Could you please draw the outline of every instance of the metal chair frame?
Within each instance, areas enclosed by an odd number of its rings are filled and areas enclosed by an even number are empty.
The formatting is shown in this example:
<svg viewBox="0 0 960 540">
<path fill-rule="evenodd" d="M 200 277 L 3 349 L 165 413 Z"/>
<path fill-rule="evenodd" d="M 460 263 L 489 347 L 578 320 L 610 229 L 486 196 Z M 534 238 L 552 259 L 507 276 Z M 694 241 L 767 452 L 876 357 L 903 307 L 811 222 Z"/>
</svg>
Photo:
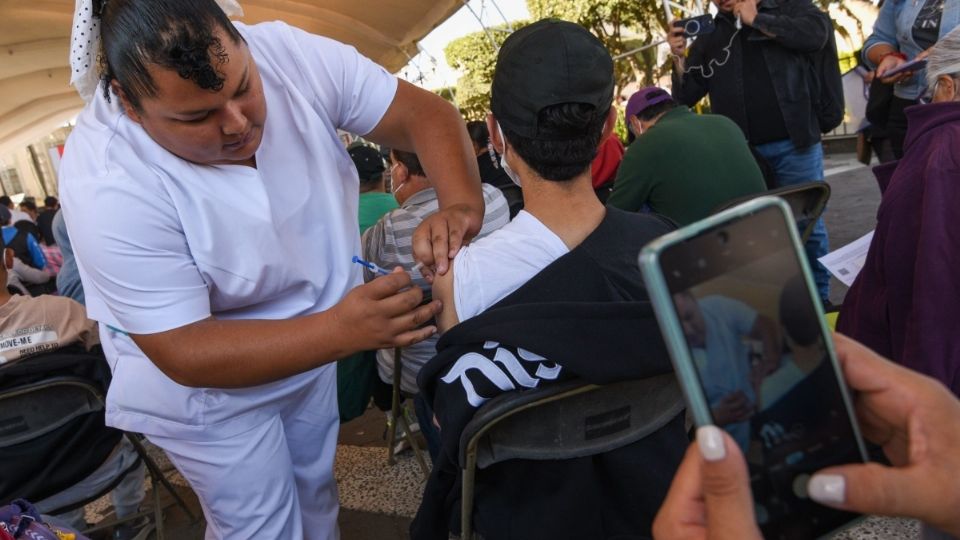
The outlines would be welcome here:
<svg viewBox="0 0 960 540">
<path fill-rule="evenodd" d="M 131 443 L 139 457 L 149 471 L 153 484 L 153 500 L 152 509 L 143 510 L 129 517 L 108 519 L 81 533 L 86 534 L 98 531 L 126 522 L 138 519 L 153 514 L 157 540 L 164 540 L 162 510 L 174 504 L 179 505 L 194 523 L 198 519 L 190 510 L 183 499 L 176 491 L 150 456 L 136 434 L 124 431 L 123 435 Z M 5 391 L 0 391 L 0 402 L 46 389 L 68 386 L 82 388 L 94 401 L 97 407 L 87 413 L 98 412 L 105 409 L 105 401 L 100 389 L 82 378 L 68 377 L 56 377 L 50 379 L 9 389 Z M 49 512 L 51 514 L 58 514 L 79 508 L 107 494 L 135 467 L 136 463 L 100 493 Z M 165 505 L 161 504 L 160 490 L 161 486 L 169 492 L 174 501 Z"/>
<path fill-rule="evenodd" d="M 551 403 L 572 398 L 618 384 L 627 384 L 638 381 L 628 381 L 606 385 L 587 384 L 580 381 L 568 381 L 533 390 L 504 394 L 486 403 L 476 414 L 461 436 L 460 464 L 461 468 L 461 539 L 472 540 L 476 538 L 473 523 L 474 489 L 480 452 L 479 447 L 493 431 L 499 427 L 508 419 Z M 671 373 L 643 380 L 645 381 L 662 380 L 674 386 L 676 398 L 668 408 L 660 411 L 652 421 L 645 423 L 643 428 L 639 429 L 637 440 L 658 429 L 684 410 L 684 403 L 673 374 Z M 568 455 L 560 459 L 581 457 L 602 453 L 614 448 L 588 449 L 579 448 L 570 450 Z M 505 400 L 517 401 L 514 407 L 491 418 L 485 418 L 489 411 Z M 479 428 L 473 429 L 476 424 Z"/>
<path fill-rule="evenodd" d="M 428 477 L 430 471 L 418 442 L 411 431 L 410 424 L 407 418 L 407 410 L 404 405 L 405 397 L 402 392 L 401 383 L 402 361 L 401 348 L 397 346 L 394 350 L 394 366 L 392 383 L 391 416 L 387 421 L 387 463 L 392 466 L 397 462 L 394 453 L 394 447 L 398 437 L 398 429 L 403 431 L 403 436 L 410 445 L 424 478 Z"/>
</svg>

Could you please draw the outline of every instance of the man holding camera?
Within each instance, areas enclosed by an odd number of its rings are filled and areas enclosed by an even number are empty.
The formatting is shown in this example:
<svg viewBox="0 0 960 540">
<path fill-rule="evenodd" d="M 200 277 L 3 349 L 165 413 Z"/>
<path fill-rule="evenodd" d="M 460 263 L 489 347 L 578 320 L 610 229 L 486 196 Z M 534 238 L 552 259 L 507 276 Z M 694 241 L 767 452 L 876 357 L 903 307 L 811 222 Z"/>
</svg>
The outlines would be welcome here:
<svg viewBox="0 0 960 540">
<path fill-rule="evenodd" d="M 684 25 L 671 25 L 669 42 L 674 58 L 673 94 L 682 103 L 691 107 L 706 95 L 710 96 L 712 112 L 726 116 L 739 125 L 757 154 L 769 164 L 778 187 L 823 179 L 823 153 L 821 143 L 821 123 L 818 117 L 821 83 L 813 66 L 813 57 L 831 44 L 832 23 L 828 15 L 813 5 L 810 0 L 714 0 L 719 10 L 715 18 L 715 30 L 698 36 L 688 49 Z M 829 290 L 829 273 L 816 260 L 828 252 L 828 237 L 823 221 L 819 220 L 806 246 L 820 295 L 826 301 Z"/>
</svg>

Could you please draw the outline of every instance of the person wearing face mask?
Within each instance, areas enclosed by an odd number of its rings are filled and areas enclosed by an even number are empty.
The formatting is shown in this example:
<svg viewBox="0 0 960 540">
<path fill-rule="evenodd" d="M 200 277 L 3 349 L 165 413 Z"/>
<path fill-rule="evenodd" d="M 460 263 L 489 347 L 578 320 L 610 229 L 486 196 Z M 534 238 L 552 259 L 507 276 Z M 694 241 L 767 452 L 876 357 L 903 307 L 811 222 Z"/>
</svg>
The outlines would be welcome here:
<svg viewBox="0 0 960 540">
<path fill-rule="evenodd" d="M 386 213 L 398 207 L 396 201 L 392 194 L 386 193 L 385 168 L 380 151 L 369 146 L 359 146 L 348 150 L 350 156 L 358 172 L 360 183 L 359 218 L 360 234 L 364 232 Z"/>
<path fill-rule="evenodd" d="M 104 350 L 113 372 L 105 421 L 112 426 L 143 434 L 170 457 L 199 498 L 207 523 L 206 538 L 337 538 L 338 499 L 333 467 L 339 428 L 335 362 L 361 351 L 413 344 L 433 335 L 438 302 L 426 302 L 408 274 L 397 271 L 364 285 L 360 267 L 351 260 L 360 254 L 357 172 L 337 133 L 339 129 L 377 143 L 408 150 L 421 149 L 424 169 L 443 176 L 435 186 L 439 210 L 421 222 L 408 247 L 428 272 L 446 273 L 452 255 L 481 229 L 484 203 L 467 133 L 456 109 L 437 96 L 399 80 L 353 48 L 276 21 L 253 25 L 233 23 L 215 0 L 78 0 L 74 23 L 73 82 L 87 103 L 66 143 L 60 174 L 64 216 L 77 260 L 90 318 L 98 321 Z M 220 0 L 236 10 L 236 1 Z"/>
<path fill-rule="evenodd" d="M 394 184 L 393 195 L 400 207 L 388 212 L 363 234 L 361 240 L 363 259 L 387 269 L 400 267 L 411 275 L 413 283 L 424 291 L 424 298 L 431 298 L 431 285 L 415 267 L 416 263 L 409 247 L 413 233 L 423 221 L 438 210 L 438 200 L 436 191 L 416 154 L 393 149 L 390 153 L 390 170 Z M 403 392 L 416 397 L 414 401 L 418 422 L 426 440 L 431 457 L 436 460 L 439 449 L 439 437 L 432 421 L 432 416 L 416 385 L 416 378 L 423 365 L 435 355 L 438 336 L 432 336 L 422 342 L 402 348 L 402 362 L 401 385 Z M 507 200 L 498 188 L 489 184 L 482 184 L 485 209 L 483 224 L 477 238 L 481 238 L 509 223 L 509 208 Z M 395 361 L 395 347 L 377 350 L 377 367 L 380 379 L 387 384 L 392 384 Z M 372 281 L 377 276 L 369 270 L 364 270 L 365 281 Z"/>
<path fill-rule="evenodd" d="M 445 306 L 438 324 L 445 332 L 437 344 L 437 355 L 421 369 L 417 384 L 440 422 L 441 452 L 425 488 L 422 505 L 410 529 L 413 540 L 441 540 L 461 531 L 457 514 L 460 493 L 458 457 L 463 429 L 484 403 L 500 394 L 577 379 L 587 382 L 640 379 L 673 371 L 636 262 L 637 253 L 647 243 L 674 228 L 668 219 L 653 215 L 632 213 L 603 205 L 594 192 L 590 169 L 598 148 L 615 124 L 613 59 L 598 38 L 577 24 L 547 18 L 518 30 L 506 39 L 497 57 L 488 122 L 494 145 L 503 156 L 502 167 L 522 187 L 525 207 L 511 223 L 464 248 L 455 258 L 451 272 L 433 282 L 433 295 Z M 664 409 L 661 423 L 645 438 L 606 453 L 578 459 L 550 461 L 510 460 L 485 468 L 477 474 L 474 514 L 477 535 L 504 540 L 521 539 L 648 538 L 651 521 L 687 442 L 681 412 Z"/>
<path fill-rule="evenodd" d="M 490 184 L 500 189 L 507 200 L 510 208 L 510 217 L 512 220 L 523 207 L 523 199 L 521 190 L 505 173 L 499 164 L 500 159 L 490 142 L 489 132 L 486 123 L 482 121 L 467 122 L 467 129 L 470 136 L 477 159 L 481 179 L 483 183 Z"/>
<path fill-rule="evenodd" d="M 631 142 L 618 172 L 608 204 L 626 211 L 650 211 L 666 216 L 682 226 L 704 218 L 720 205 L 730 200 L 765 190 L 763 176 L 742 132 L 732 120 L 720 115 L 698 115 L 677 103 L 663 88 L 647 87 L 633 94 L 627 104 L 625 115 Z"/>
<path fill-rule="evenodd" d="M 960 347 L 956 338 L 960 333 L 960 305 L 953 300 L 960 297 L 960 240 L 956 217 L 960 192 L 960 36 L 959 27 L 941 39 L 929 53 L 926 75 L 933 102 L 907 108 L 908 130 L 902 159 L 873 169 L 883 192 L 876 229 L 863 269 L 845 298 L 838 321 L 838 329 L 886 357 L 941 381 L 956 394 L 960 396 Z"/>
</svg>

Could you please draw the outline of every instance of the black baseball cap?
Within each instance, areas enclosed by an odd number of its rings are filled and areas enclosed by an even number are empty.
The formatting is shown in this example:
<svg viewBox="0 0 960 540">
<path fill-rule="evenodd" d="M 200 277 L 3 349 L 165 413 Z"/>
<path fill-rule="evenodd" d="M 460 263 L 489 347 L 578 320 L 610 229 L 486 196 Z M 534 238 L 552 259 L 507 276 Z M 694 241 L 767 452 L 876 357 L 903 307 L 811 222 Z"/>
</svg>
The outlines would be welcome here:
<svg viewBox="0 0 960 540">
<path fill-rule="evenodd" d="M 361 181 L 369 181 L 375 179 L 384 172 L 385 166 L 379 151 L 369 146 L 358 146 L 348 150 L 348 152 L 356 167 Z"/>
<path fill-rule="evenodd" d="M 614 85 L 613 60 L 601 41 L 579 24 L 554 19 L 544 19 L 516 31 L 507 38 L 499 52 L 492 87 L 491 110 L 502 126 L 523 137 L 531 139 L 568 138 L 539 133 L 537 116 L 544 108 L 565 103 L 580 103 L 592 105 L 600 112 L 606 112 L 613 101 Z"/>
</svg>

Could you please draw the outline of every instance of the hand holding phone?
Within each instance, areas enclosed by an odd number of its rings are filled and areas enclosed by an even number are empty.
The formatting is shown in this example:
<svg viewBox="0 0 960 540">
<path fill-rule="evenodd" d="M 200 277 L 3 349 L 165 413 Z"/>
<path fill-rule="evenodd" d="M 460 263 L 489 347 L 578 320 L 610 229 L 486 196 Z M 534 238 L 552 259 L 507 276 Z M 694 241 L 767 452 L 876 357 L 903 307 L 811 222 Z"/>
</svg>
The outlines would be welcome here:
<svg viewBox="0 0 960 540">
<path fill-rule="evenodd" d="M 824 468 L 864 462 L 866 455 L 821 309 L 791 211 L 783 200 L 764 196 L 661 237 L 642 250 L 640 264 L 655 312 L 697 426 L 721 425 L 747 458 L 757 522 L 765 538 L 818 538 L 849 523 L 858 516 L 822 506 L 810 500 L 806 487 L 813 474 Z"/>
<path fill-rule="evenodd" d="M 825 505 L 875 515 L 886 515 L 919 519 L 950 535 L 960 536 L 960 515 L 956 511 L 957 489 L 954 472 L 960 469 L 960 455 L 955 450 L 960 443 L 960 401 L 937 381 L 892 363 L 853 340 L 835 334 L 835 346 L 849 386 L 859 393 L 857 401 L 861 421 L 866 433 L 874 433 L 893 465 L 865 464 L 830 468 L 816 473 L 809 484 L 810 497 Z M 737 540 L 759 540 L 761 536 L 757 526 L 745 457 L 731 437 L 713 425 L 697 429 L 696 443 L 688 450 L 654 523 L 654 536 L 659 540 L 679 540 L 689 538 L 705 538 Z M 917 430 L 916 425 L 936 425 L 939 429 Z"/>
<path fill-rule="evenodd" d="M 882 76 L 885 79 L 898 76 L 899 75 L 905 73 L 918 71 L 924 69 L 928 63 L 926 59 L 915 60 L 906 62 L 895 68 L 884 73 Z"/>
<path fill-rule="evenodd" d="M 674 27 L 683 29 L 683 34 L 686 39 L 708 34 L 714 32 L 716 28 L 713 16 L 708 14 L 695 17 L 678 20 L 673 22 Z"/>
</svg>

